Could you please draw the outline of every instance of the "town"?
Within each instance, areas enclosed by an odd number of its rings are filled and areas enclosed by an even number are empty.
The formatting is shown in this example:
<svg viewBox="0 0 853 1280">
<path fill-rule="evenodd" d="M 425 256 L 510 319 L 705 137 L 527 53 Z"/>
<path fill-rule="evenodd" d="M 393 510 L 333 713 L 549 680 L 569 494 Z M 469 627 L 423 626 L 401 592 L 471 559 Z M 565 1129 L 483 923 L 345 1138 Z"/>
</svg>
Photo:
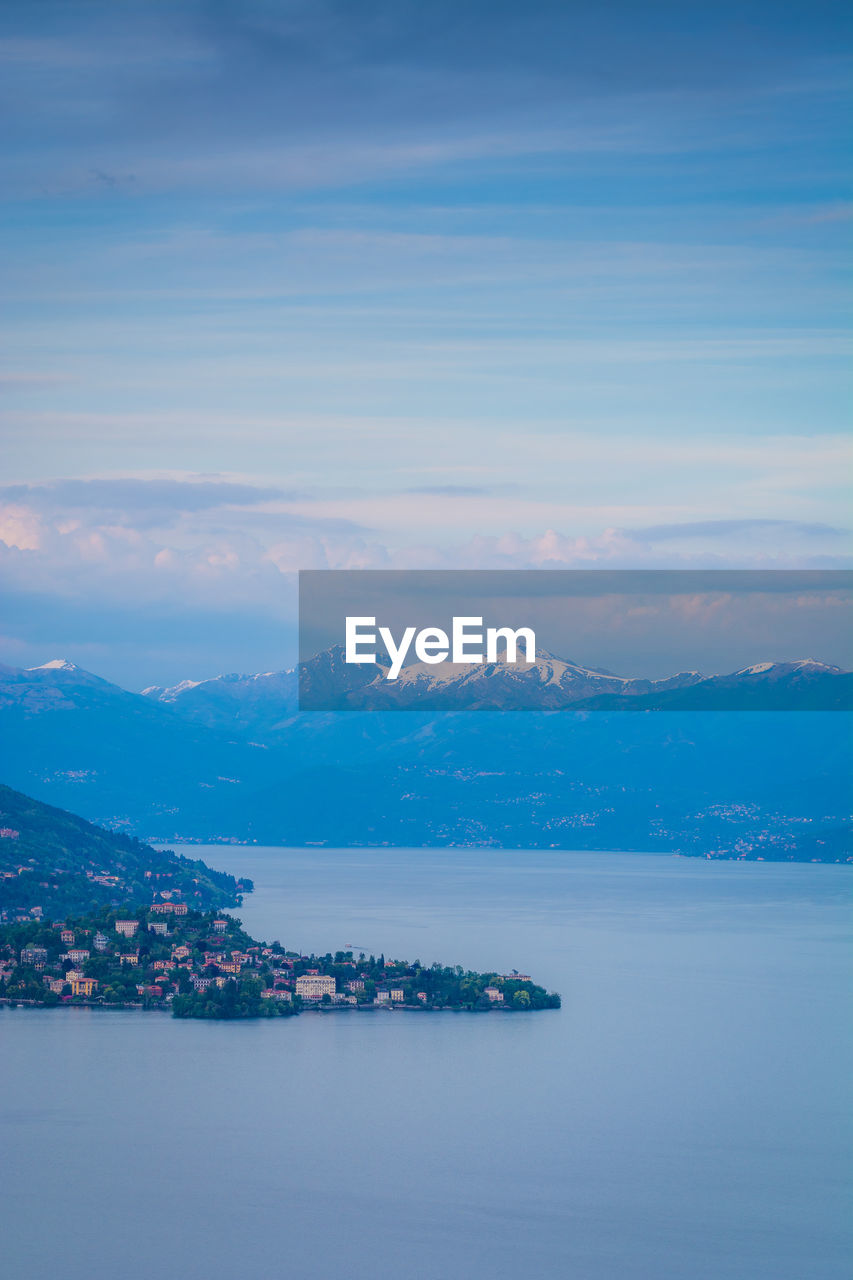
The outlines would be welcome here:
<svg viewBox="0 0 853 1280">
<path fill-rule="evenodd" d="M 237 918 L 214 911 L 201 912 L 176 901 L 161 901 L 132 909 L 101 908 L 81 917 L 56 922 L 37 918 L 0 926 L 0 1004 L 47 1006 L 78 1005 L 168 1010 L 177 1018 L 230 1018 L 292 1016 L 304 1010 L 361 1009 L 454 1009 L 474 1011 L 526 1011 L 560 1007 L 560 997 L 534 984 L 529 975 L 517 972 L 483 974 L 436 964 L 425 965 L 344 951 L 318 956 L 289 952 L 278 941 L 268 945 L 250 938 Z"/>
</svg>

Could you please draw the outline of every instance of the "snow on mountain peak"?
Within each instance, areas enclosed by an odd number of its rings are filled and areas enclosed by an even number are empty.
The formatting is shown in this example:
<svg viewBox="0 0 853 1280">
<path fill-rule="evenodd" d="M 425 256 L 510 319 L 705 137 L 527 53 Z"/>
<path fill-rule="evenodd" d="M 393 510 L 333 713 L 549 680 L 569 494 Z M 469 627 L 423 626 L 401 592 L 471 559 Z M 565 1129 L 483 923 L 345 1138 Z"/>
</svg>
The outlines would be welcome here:
<svg viewBox="0 0 853 1280">
<path fill-rule="evenodd" d="M 52 670 L 77 671 L 79 667 L 65 659 L 57 658 L 35 667 L 28 668 L 29 671 Z"/>
<path fill-rule="evenodd" d="M 804 658 L 785 662 L 775 661 L 759 663 L 742 669 L 736 672 L 736 676 L 755 675 L 762 675 L 771 672 L 775 672 L 781 675 L 792 672 L 808 670 L 837 674 L 841 672 L 841 668 L 810 658 Z"/>
<path fill-rule="evenodd" d="M 196 687 L 203 682 L 188 680 L 180 681 L 177 685 L 162 690 L 158 696 L 158 701 L 168 702 L 172 702 L 183 692 Z M 146 689 L 145 693 L 149 693 Z"/>
</svg>

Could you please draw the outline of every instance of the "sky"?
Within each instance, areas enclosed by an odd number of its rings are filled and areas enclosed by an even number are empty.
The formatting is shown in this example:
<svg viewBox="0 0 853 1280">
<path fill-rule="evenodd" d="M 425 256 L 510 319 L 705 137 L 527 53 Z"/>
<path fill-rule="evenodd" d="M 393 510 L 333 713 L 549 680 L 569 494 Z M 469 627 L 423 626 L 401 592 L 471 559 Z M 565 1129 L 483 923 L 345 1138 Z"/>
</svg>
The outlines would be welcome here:
<svg viewBox="0 0 853 1280">
<path fill-rule="evenodd" d="M 700 4 L 369 0 L 146 4 L 5 2 L 0 23 L 3 142 L 0 400 L 3 467 L 0 489 L 0 662 L 27 667 L 61 655 L 132 688 L 231 671 L 273 670 L 294 661 L 295 572 L 301 568 L 849 567 L 851 17 L 844 3 Z"/>
</svg>

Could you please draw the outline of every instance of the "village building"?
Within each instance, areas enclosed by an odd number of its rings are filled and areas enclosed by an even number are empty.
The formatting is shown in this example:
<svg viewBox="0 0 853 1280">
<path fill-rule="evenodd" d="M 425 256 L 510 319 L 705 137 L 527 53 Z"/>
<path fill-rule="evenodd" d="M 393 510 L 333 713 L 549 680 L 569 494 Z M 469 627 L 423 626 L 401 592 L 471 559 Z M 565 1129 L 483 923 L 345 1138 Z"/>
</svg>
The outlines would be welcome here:
<svg viewBox="0 0 853 1280">
<path fill-rule="evenodd" d="M 89 977 L 77 972 L 72 980 L 71 971 L 66 976 L 66 981 L 68 981 L 71 987 L 72 995 L 77 996 L 90 997 L 97 990 L 98 982 L 93 978 Z"/>
<path fill-rule="evenodd" d="M 311 1000 L 320 1000 L 326 993 L 332 998 L 336 992 L 336 981 L 334 977 L 314 973 L 301 976 L 296 979 L 296 994 L 304 999 Z"/>
</svg>

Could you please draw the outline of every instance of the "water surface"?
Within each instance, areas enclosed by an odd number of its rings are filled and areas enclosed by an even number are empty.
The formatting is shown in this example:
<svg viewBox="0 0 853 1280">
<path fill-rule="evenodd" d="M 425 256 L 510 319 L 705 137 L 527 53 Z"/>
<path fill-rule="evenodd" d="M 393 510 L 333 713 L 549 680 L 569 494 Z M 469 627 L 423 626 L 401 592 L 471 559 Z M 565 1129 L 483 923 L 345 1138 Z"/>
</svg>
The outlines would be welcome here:
<svg viewBox="0 0 853 1280">
<path fill-rule="evenodd" d="M 184 1023 L 156 1013 L 0 1010 L 0 1098 L 6 1175 L 0 1205 L 0 1254 L 10 1276 L 41 1280 L 120 1274 L 127 1280 L 158 1274 L 196 1280 L 339 1280 L 684 1280 L 847 1280 L 853 1253 L 848 1220 L 850 1128 L 846 1092 L 853 1056 L 846 1015 L 850 972 L 849 869 L 831 866 L 724 863 L 650 856 L 454 850 L 292 850 L 193 847 L 192 854 L 257 882 L 241 914 L 250 932 L 304 950 L 355 949 L 487 969 L 519 968 L 564 996 L 562 1011 L 515 1015 L 344 1012 L 246 1024 Z"/>
</svg>

